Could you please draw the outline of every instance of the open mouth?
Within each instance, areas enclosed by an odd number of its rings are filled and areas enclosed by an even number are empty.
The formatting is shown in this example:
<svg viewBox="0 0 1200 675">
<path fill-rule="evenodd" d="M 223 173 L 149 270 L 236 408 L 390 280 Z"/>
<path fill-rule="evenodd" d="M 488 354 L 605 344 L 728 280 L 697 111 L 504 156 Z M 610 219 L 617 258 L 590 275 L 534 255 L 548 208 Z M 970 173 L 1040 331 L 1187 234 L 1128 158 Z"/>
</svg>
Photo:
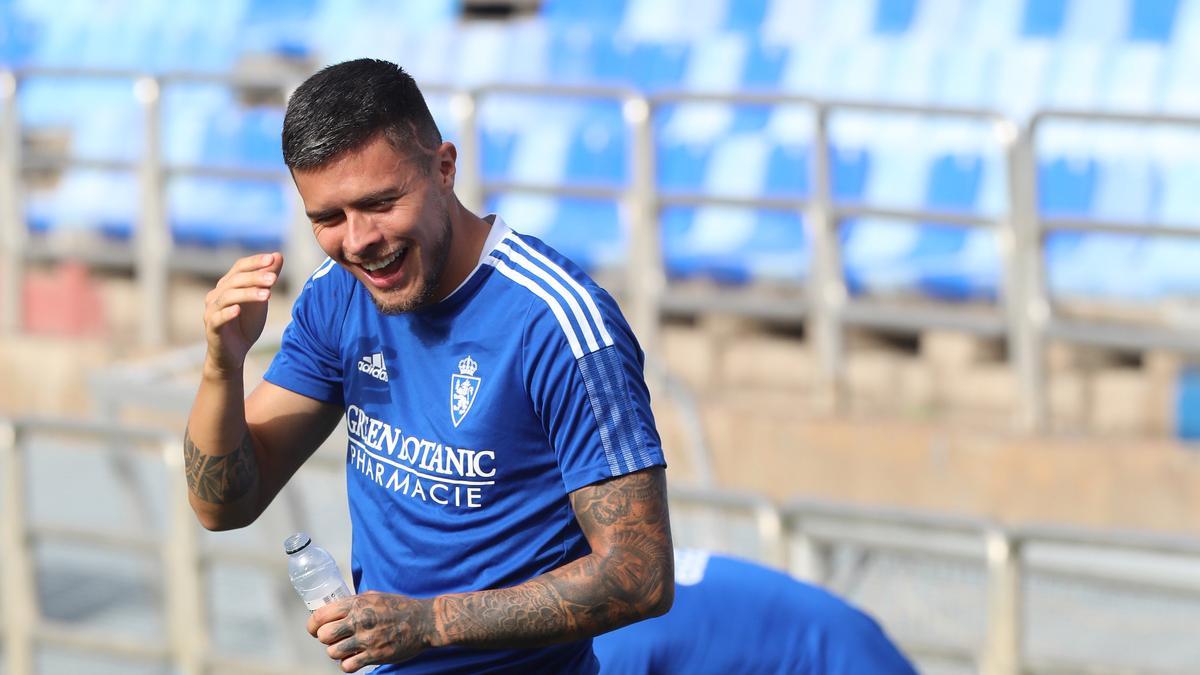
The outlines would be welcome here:
<svg viewBox="0 0 1200 675">
<path fill-rule="evenodd" d="M 395 281 L 397 276 L 401 273 L 409 250 L 407 245 L 386 256 L 369 262 L 364 262 L 359 264 L 369 278 L 379 285 L 385 285 L 389 282 Z"/>
</svg>

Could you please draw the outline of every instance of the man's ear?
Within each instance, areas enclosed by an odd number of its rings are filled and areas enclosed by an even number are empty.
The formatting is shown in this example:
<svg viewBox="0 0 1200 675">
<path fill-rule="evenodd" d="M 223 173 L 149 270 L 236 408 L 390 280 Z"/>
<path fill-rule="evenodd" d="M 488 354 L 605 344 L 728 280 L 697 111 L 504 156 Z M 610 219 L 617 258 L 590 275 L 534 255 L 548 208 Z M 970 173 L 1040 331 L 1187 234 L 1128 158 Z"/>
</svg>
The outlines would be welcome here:
<svg viewBox="0 0 1200 675">
<path fill-rule="evenodd" d="M 442 187 L 453 190 L 456 173 L 457 150 L 453 143 L 446 141 L 441 144 L 435 152 L 434 161 L 435 174 L 438 178 Z"/>
</svg>

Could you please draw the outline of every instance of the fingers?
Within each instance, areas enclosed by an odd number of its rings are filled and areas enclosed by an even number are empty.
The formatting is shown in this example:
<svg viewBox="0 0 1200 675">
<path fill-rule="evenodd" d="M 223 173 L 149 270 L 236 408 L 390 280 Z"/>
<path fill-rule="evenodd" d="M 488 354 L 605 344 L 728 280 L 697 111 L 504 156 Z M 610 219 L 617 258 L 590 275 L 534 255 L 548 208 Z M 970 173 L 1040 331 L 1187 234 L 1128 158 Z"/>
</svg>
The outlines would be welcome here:
<svg viewBox="0 0 1200 675">
<path fill-rule="evenodd" d="M 343 672 L 350 673 L 356 672 L 362 668 L 372 663 L 365 651 L 348 658 L 341 661 L 341 667 Z"/>
<path fill-rule="evenodd" d="M 328 656 L 334 660 L 344 660 L 358 655 L 366 650 L 366 647 L 360 639 L 352 637 L 328 646 L 326 650 Z"/>
<path fill-rule="evenodd" d="M 240 305 L 266 302 L 271 296 L 272 288 L 279 278 L 277 270 L 282 267 L 282 256 L 277 253 L 241 258 L 205 297 L 206 311 L 206 321 L 210 329 L 215 330 L 241 314 Z"/>
<path fill-rule="evenodd" d="M 259 271 L 268 271 L 276 273 L 282 268 L 283 260 L 282 254 L 278 252 L 257 254 L 241 258 L 234 263 L 225 277 L 240 273 Z"/>
<path fill-rule="evenodd" d="M 324 644 L 328 645 L 332 645 L 345 639 L 353 635 L 355 631 L 353 622 L 348 618 L 338 621 L 327 623 L 319 627 L 315 637 Z"/>
<path fill-rule="evenodd" d="M 310 635 L 317 638 L 319 628 L 325 625 L 343 619 L 347 616 L 354 596 L 324 605 L 313 612 L 310 616 L 307 624 L 307 628 Z"/>
</svg>

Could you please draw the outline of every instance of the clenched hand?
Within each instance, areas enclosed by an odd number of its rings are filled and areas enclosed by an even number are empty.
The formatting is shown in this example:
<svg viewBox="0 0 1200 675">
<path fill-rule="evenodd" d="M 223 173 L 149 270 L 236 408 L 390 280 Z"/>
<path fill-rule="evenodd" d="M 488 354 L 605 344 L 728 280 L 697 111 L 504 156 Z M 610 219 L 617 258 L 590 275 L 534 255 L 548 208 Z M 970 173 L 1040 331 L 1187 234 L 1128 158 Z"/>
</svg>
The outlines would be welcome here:
<svg viewBox="0 0 1200 675">
<path fill-rule="evenodd" d="M 330 658 L 340 661 L 343 671 L 350 673 L 369 665 L 401 662 L 412 658 L 428 648 L 435 628 L 432 601 L 407 597 L 402 595 L 367 592 L 320 607 L 309 617 L 308 632 L 328 647 L 326 651 Z"/>
</svg>

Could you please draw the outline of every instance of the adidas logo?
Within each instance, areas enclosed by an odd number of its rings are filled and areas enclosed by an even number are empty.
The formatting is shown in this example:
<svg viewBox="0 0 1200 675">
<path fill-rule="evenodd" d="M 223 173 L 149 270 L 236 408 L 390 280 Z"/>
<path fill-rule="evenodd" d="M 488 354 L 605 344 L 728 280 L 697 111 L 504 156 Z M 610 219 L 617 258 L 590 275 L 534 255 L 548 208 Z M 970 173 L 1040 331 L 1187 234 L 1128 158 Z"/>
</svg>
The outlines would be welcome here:
<svg viewBox="0 0 1200 675">
<path fill-rule="evenodd" d="M 370 356 L 364 356 L 358 363 L 358 370 L 384 382 L 388 382 L 389 379 L 388 374 L 382 353 L 376 353 Z"/>
</svg>

